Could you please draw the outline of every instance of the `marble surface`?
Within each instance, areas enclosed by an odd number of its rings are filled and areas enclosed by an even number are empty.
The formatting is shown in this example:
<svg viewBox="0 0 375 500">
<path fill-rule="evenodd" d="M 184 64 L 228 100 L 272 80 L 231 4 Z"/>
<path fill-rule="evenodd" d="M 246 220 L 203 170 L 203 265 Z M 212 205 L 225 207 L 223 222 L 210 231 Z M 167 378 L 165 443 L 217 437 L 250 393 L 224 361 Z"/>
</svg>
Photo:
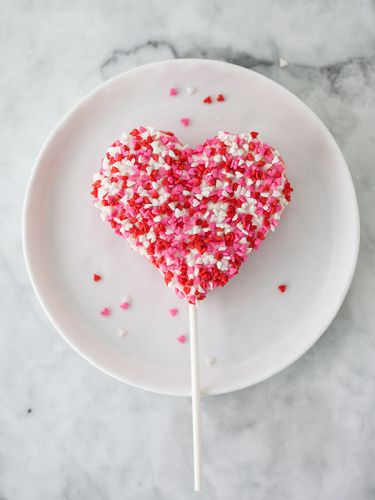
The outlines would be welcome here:
<svg viewBox="0 0 375 500">
<path fill-rule="evenodd" d="M 193 0 L 181 3 L 166 0 L 49 2 L 32 0 L 2 0 L 0 10 L 0 144 L 5 154 L 1 161 L 0 205 L 4 216 L 1 221 L 0 412 L 0 499 L 5 500 L 67 500 L 86 499 L 179 500 L 193 498 L 189 399 L 160 396 L 128 387 L 102 374 L 74 353 L 48 323 L 34 295 L 23 262 L 20 231 L 22 204 L 26 184 L 35 156 L 55 122 L 81 97 L 107 78 L 138 64 L 174 57 L 206 57 L 227 60 L 252 68 L 276 80 L 298 95 L 322 118 L 336 138 L 348 162 L 358 194 L 362 230 L 359 262 L 352 286 L 338 316 L 321 340 L 299 361 L 275 377 L 250 389 L 202 401 L 203 413 L 206 486 L 201 498 L 213 499 L 292 500 L 371 500 L 375 498 L 375 429 L 374 298 L 375 230 L 373 215 L 375 196 L 374 156 L 375 136 L 375 7 L 373 1 L 303 2 L 282 0 L 223 2 Z M 280 56 L 290 62 L 286 68 L 279 68 Z"/>
</svg>

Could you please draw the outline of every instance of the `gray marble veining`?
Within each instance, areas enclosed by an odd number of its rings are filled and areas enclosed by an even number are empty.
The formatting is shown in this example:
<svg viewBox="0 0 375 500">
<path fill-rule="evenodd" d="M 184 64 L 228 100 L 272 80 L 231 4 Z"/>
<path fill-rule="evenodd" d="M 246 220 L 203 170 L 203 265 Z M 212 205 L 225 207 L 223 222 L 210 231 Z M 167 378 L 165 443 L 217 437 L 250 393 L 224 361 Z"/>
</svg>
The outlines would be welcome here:
<svg viewBox="0 0 375 500">
<path fill-rule="evenodd" d="M 334 134 L 348 162 L 358 194 L 362 230 L 360 256 L 353 284 L 338 316 L 321 340 L 299 361 L 275 377 L 253 388 L 203 401 L 206 488 L 201 498 L 224 500 L 374 500 L 375 494 L 374 464 L 375 460 L 375 334 L 374 292 L 375 236 L 374 212 L 375 198 L 375 7 L 373 1 L 301 2 L 296 0 L 176 2 L 167 0 L 46 2 L 3 0 L 0 9 L 0 142 L 3 153 L 1 164 L 0 204 L 2 210 L 0 268 L 1 311 L 0 320 L 0 499 L 5 500 L 64 500 L 87 499 L 177 500 L 193 498 L 192 483 L 190 403 L 187 399 L 158 396 L 123 385 L 97 371 L 72 351 L 53 329 L 39 307 L 26 274 L 22 256 L 20 226 L 23 195 L 33 161 L 48 132 L 75 101 L 104 80 L 134 65 L 174 57 L 205 57 L 223 59 L 252 68 L 276 80 L 298 95 L 320 116 Z M 285 57 L 290 64 L 281 70 L 277 60 Z"/>
</svg>

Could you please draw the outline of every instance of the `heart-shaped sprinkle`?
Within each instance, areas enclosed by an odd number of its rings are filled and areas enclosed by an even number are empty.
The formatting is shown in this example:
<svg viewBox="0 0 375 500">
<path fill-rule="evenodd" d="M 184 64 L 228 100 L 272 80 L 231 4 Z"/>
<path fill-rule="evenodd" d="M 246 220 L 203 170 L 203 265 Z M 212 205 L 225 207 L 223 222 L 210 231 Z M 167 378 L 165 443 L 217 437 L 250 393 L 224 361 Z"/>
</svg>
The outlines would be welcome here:
<svg viewBox="0 0 375 500">
<path fill-rule="evenodd" d="M 97 282 L 101 280 L 102 278 L 101 276 L 97 274 L 93 274 L 93 278 L 94 282 Z"/>
<path fill-rule="evenodd" d="M 121 136 L 107 151 L 100 170 L 94 177 L 92 194 L 103 218 L 109 222 L 116 233 L 127 239 L 131 247 L 146 257 L 163 275 L 167 285 L 174 288 L 177 294 L 192 303 L 204 299 L 209 291 L 219 286 L 223 286 L 236 274 L 249 253 L 260 245 L 269 231 L 276 228 L 282 212 L 290 200 L 292 189 L 285 175 L 285 165 L 280 155 L 274 148 L 259 140 L 257 132 L 234 134 L 221 132 L 216 136 L 193 148 L 182 145 L 173 133 L 158 131 L 150 127 L 141 127 Z"/>
<path fill-rule="evenodd" d="M 101 314 L 103 316 L 109 316 L 110 314 L 110 309 L 106 307 L 101 311 L 100 315 Z"/>
<path fill-rule="evenodd" d="M 173 317 L 177 316 L 178 312 L 178 309 L 176 308 L 171 308 L 169 311 L 170 315 Z"/>
<path fill-rule="evenodd" d="M 215 358 L 211 356 L 205 356 L 203 360 L 206 365 L 208 366 L 212 366 L 215 362 Z"/>
<path fill-rule="evenodd" d="M 181 336 L 177 337 L 177 341 L 181 343 L 185 343 L 186 341 L 186 336 L 184 335 L 179 335 Z"/>
<path fill-rule="evenodd" d="M 130 299 L 126 297 L 125 296 L 121 304 L 120 305 L 121 308 L 125 310 L 129 309 L 130 305 Z"/>
</svg>

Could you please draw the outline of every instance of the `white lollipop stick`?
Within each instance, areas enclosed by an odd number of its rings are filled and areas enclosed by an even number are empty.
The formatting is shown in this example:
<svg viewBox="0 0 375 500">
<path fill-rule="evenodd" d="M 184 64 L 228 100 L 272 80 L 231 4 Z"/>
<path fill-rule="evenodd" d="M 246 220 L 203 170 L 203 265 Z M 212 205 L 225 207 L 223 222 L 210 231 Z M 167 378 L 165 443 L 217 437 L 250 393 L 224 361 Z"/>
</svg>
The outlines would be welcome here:
<svg viewBox="0 0 375 500">
<path fill-rule="evenodd" d="M 194 472 L 194 487 L 195 491 L 201 491 L 202 483 L 202 460 L 201 437 L 201 424 L 200 401 L 200 390 L 199 367 L 199 352 L 197 327 L 196 306 L 189 303 L 190 344 L 191 370 L 192 413 L 193 435 Z"/>
</svg>

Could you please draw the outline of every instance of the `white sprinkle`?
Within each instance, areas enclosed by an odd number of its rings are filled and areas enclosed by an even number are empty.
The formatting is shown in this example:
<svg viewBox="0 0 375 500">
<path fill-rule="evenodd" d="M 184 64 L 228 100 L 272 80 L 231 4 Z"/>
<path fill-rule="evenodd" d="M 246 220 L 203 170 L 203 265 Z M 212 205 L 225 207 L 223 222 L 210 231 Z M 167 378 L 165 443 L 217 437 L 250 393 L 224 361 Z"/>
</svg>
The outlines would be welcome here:
<svg viewBox="0 0 375 500">
<path fill-rule="evenodd" d="M 207 356 L 205 357 L 204 358 L 204 362 L 206 365 L 207 366 L 212 366 L 215 362 L 215 358 L 211 356 Z"/>
<path fill-rule="evenodd" d="M 127 331 L 122 328 L 119 328 L 117 331 L 117 333 L 119 337 L 123 337 L 127 336 Z"/>
<path fill-rule="evenodd" d="M 288 66 L 288 64 L 289 64 L 287 60 L 283 58 L 280 58 L 279 61 L 279 66 L 280 68 L 284 68 Z"/>
<path fill-rule="evenodd" d="M 193 95 L 191 94 L 195 93 L 196 89 L 193 87 L 189 87 L 189 86 L 185 88 L 185 92 L 189 95 Z"/>
</svg>

